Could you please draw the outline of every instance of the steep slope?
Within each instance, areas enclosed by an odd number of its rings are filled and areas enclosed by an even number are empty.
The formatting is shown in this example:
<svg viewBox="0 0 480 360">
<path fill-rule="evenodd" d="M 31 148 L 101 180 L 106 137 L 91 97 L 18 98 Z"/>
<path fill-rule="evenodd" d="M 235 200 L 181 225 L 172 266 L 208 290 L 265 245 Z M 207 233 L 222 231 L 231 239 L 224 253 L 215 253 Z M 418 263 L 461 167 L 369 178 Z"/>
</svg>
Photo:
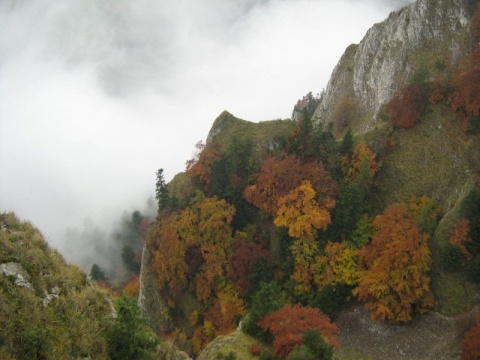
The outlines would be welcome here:
<svg viewBox="0 0 480 360">
<path fill-rule="evenodd" d="M 58 252 L 50 248 L 39 231 L 27 222 L 21 221 L 12 213 L 0 213 L 0 359 L 108 359 L 143 358 L 172 359 L 181 359 L 173 347 L 163 343 L 157 346 L 158 342 L 140 313 L 134 299 L 123 296 L 117 296 L 87 279 L 86 275 L 77 265 L 69 265 Z"/>
<path fill-rule="evenodd" d="M 0 300 L 0 358 L 5 359 L 59 359 L 86 358 L 105 359 L 109 358 L 106 331 L 112 323 L 115 310 L 107 295 L 94 286 L 88 284 L 86 276 L 78 266 L 67 265 L 59 253 L 50 249 L 40 233 L 28 223 L 21 222 L 12 214 L 1 214 L 0 219 Z"/>
<path fill-rule="evenodd" d="M 381 106 L 387 102 L 396 90 L 408 83 L 415 74 L 421 71 L 426 71 L 430 77 L 451 71 L 457 64 L 459 60 L 464 58 L 471 48 L 469 30 L 472 2 L 465 0 L 419 0 L 412 4 L 391 14 L 386 20 L 373 26 L 358 45 L 352 45 L 347 49 L 334 70 L 325 92 L 323 101 L 315 113 L 316 120 L 326 123 L 339 120 L 334 118 L 335 111 L 342 103 L 343 99 L 354 99 L 361 115 L 355 123 L 347 124 L 357 132 L 369 131 L 379 124 L 378 114 Z"/>
</svg>

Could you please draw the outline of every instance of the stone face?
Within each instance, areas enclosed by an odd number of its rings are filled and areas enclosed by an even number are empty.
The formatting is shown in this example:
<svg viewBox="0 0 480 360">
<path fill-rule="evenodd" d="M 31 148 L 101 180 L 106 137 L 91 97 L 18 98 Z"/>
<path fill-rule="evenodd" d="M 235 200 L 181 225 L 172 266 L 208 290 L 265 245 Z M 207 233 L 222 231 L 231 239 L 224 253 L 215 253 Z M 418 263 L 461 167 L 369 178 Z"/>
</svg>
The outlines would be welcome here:
<svg viewBox="0 0 480 360">
<path fill-rule="evenodd" d="M 314 116 L 317 121 L 328 123 L 331 119 L 332 110 L 339 99 L 346 96 L 356 98 L 367 118 L 357 131 L 367 131 L 375 126 L 379 109 L 390 99 L 394 92 L 409 82 L 413 74 L 422 66 L 431 67 L 433 63 L 444 60 L 453 64 L 465 55 L 464 40 L 469 28 L 469 8 L 467 0 L 419 0 L 412 4 L 391 14 L 386 20 L 373 26 L 367 33 L 358 46 L 348 48 L 333 72 L 325 92 L 324 99 Z"/>
<path fill-rule="evenodd" d="M 15 285 L 25 287 L 31 290 L 34 290 L 30 282 L 30 278 L 27 272 L 22 268 L 21 264 L 13 262 L 6 263 L 0 264 L 0 273 L 4 276 L 10 276 L 14 277 Z"/>
</svg>

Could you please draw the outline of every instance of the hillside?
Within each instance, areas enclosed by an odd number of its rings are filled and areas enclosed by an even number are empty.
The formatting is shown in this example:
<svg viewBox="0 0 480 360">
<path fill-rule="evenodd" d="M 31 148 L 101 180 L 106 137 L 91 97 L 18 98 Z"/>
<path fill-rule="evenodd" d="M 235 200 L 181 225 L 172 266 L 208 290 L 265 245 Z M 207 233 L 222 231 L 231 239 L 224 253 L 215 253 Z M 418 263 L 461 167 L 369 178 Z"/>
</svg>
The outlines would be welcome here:
<svg viewBox="0 0 480 360">
<path fill-rule="evenodd" d="M 320 352 L 327 358 L 348 359 L 446 359 L 459 357 L 464 332 L 473 325 L 480 295 L 480 247 L 476 239 L 480 232 L 480 186 L 480 139 L 478 123 L 480 104 L 478 97 L 480 14 L 476 0 L 419 0 L 371 27 L 360 44 L 348 47 L 333 72 L 327 88 L 318 99 L 309 93 L 294 107 L 294 120 L 279 120 L 254 124 L 224 112 L 214 122 L 205 144 L 199 144 L 197 156 L 168 184 L 159 201 L 159 215 L 147 238 L 142 275 L 141 303 L 153 326 L 175 341 L 182 349 L 201 358 L 271 358 L 306 359 Z M 284 320 L 292 325 L 287 329 L 279 329 Z M 301 328 L 319 331 L 308 335 Z"/>
<path fill-rule="evenodd" d="M 39 231 L 27 222 L 21 221 L 12 213 L 2 213 L 0 220 L 0 359 L 150 359 L 167 360 L 184 358 L 171 344 L 164 342 L 160 344 L 141 315 L 134 299 L 117 294 L 107 287 L 90 281 L 87 276 L 78 266 L 68 264 L 58 252 L 50 248 Z"/>
</svg>

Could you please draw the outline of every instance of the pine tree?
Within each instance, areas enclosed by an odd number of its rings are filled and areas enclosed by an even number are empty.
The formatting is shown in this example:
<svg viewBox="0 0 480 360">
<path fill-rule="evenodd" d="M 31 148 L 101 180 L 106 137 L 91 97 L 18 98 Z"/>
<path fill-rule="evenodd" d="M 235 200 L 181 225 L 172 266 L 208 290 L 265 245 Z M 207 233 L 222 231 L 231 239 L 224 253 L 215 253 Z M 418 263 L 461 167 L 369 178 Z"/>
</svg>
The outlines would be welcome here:
<svg viewBox="0 0 480 360">
<path fill-rule="evenodd" d="M 161 167 L 156 173 L 157 178 L 156 187 L 156 193 L 155 197 L 157 201 L 158 205 L 158 211 L 160 211 L 166 208 L 169 199 L 167 186 L 164 177 L 163 170 Z"/>
</svg>

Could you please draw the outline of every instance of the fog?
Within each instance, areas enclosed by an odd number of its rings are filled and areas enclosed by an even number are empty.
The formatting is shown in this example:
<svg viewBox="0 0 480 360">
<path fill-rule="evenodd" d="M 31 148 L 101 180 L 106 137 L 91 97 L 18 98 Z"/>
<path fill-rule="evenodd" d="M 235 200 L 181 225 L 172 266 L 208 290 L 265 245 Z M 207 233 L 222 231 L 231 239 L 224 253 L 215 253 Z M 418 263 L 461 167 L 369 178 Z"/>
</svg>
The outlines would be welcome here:
<svg viewBox="0 0 480 360">
<path fill-rule="evenodd" d="M 94 262 L 106 262 L 112 232 L 124 212 L 139 210 L 149 212 L 147 203 L 154 193 L 156 170 L 162 167 L 167 181 L 184 169 L 185 161 L 192 157 L 195 143 L 205 139 L 215 118 L 224 110 L 246 120 L 257 121 L 289 117 L 296 101 L 308 92 L 319 93 L 326 85 L 333 69 L 346 47 L 352 43 L 358 43 L 373 24 L 385 19 L 389 13 L 411 1 L 365 0 L 156 0 L 74 0 L 64 1 L 42 0 L 2 0 L 0 8 L 0 211 L 13 211 L 22 219 L 29 220 L 42 231 L 50 245 L 60 250 L 69 261 L 76 262 L 87 268 Z"/>
</svg>

